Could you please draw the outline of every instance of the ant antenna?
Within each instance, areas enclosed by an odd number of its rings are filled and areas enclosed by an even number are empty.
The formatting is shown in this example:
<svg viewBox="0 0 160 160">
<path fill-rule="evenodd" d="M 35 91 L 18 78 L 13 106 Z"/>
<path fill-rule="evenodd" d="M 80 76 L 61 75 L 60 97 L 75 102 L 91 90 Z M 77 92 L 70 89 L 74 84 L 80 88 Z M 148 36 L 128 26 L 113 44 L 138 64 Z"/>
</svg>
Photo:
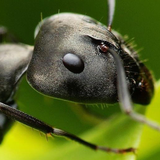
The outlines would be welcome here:
<svg viewBox="0 0 160 160">
<path fill-rule="evenodd" d="M 108 7 L 109 11 L 108 16 L 108 29 L 110 32 L 112 28 L 112 24 L 115 10 L 115 0 L 108 0 Z"/>
</svg>

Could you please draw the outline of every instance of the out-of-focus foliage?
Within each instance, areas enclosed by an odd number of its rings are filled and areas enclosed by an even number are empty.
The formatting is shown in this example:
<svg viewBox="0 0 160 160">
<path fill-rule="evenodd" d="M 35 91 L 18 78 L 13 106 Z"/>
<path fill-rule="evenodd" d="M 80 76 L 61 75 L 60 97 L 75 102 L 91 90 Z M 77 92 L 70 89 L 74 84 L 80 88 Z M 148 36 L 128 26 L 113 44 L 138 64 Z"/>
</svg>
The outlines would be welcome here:
<svg viewBox="0 0 160 160">
<path fill-rule="evenodd" d="M 133 147 L 138 148 L 137 155 L 132 153 L 122 154 L 107 153 L 99 151 L 93 151 L 85 147 L 74 142 L 59 138 L 51 138 L 47 141 L 44 136 L 37 132 L 23 125 L 16 123 L 11 130 L 7 135 L 3 143 L 0 147 L 0 153 L 1 157 L 5 160 L 17 160 L 21 159 L 26 160 L 43 160 L 47 159 L 66 160 L 74 159 L 75 157 L 79 160 L 84 159 L 88 160 L 90 159 L 95 160 L 102 159 L 135 160 L 133 159 L 144 160 L 149 159 L 152 157 L 156 157 L 153 159 L 158 160 L 159 155 L 160 143 L 160 133 L 149 128 L 145 126 L 143 130 L 143 125 L 142 125 L 132 120 L 126 116 L 120 113 L 118 113 L 107 120 L 95 126 L 89 127 L 83 127 L 88 124 L 83 123 L 84 125 L 80 131 L 82 123 L 78 122 L 76 118 L 71 116 L 65 115 L 65 112 L 71 110 L 62 111 L 66 108 L 65 103 L 61 102 L 59 106 L 62 110 L 61 113 L 58 113 L 59 117 L 57 119 L 54 112 L 55 111 L 51 110 L 49 116 L 54 118 L 49 122 L 54 124 L 54 120 L 58 124 L 64 128 L 69 131 L 73 130 L 72 133 L 79 131 L 79 136 L 87 140 L 98 144 L 116 148 L 124 148 Z M 160 113 L 159 105 L 160 83 L 157 84 L 157 88 L 155 96 L 152 102 L 148 107 L 147 116 L 159 122 L 160 122 L 159 111 Z M 43 107 L 44 104 L 49 107 L 53 106 L 57 107 L 57 101 L 53 101 L 47 98 L 39 97 L 40 98 L 35 97 L 33 92 L 31 91 L 33 97 L 34 95 L 34 99 L 32 102 L 27 99 L 23 101 L 30 106 L 34 106 L 33 101 L 39 106 Z M 136 110 L 141 113 L 145 112 L 143 106 L 136 106 Z M 27 95 L 30 91 L 23 89 Z M 44 109 L 42 113 L 43 116 L 46 113 Z M 21 98 L 18 104 L 21 104 Z M 41 119 L 45 119 L 42 115 Z M 75 120 L 77 124 L 74 123 Z M 48 102 L 50 105 L 48 106 Z"/>
<path fill-rule="evenodd" d="M 23 80 L 16 96 L 20 109 L 27 113 L 32 115 L 52 125 L 78 135 L 86 140 L 102 145 L 121 148 L 128 147 L 138 147 L 137 155 L 132 154 L 118 155 L 111 153 L 107 154 L 100 151 L 96 152 L 89 149 L 74 142 L 58 138 L 46 140 L 45 136 L 41 136 L 38 132 L 18 123 L 15 124 L 5 137 L 4 141 L 0 147 L 0 158 L 4 160 L 42 160 L 46 159 L 50 160 L 54 159 L 59 160 L 84 159 L 88 160 L 90 159 L 95 160 L 103 159 L 124 160 L 122 159 L 131 160 L 135 159 L 142 160 L 148 160 L 152 159 L 156 160 L 160 160 L 160 133 L 145 126 L 141 137 L 142 126 L 123 115 L 119 112 L 118 106 L 110 106 L 103 109 L 92 108 L 93 111 L 104 112 L 108 117 L 111 113 L 112 118 L 99 124 L 89 123 L 80 111 L 79 115 L 75 111 L 76 105 L 70 104 L 44 97 L 36 92 Z M 59 12 L 75 12 L 88 15 L 106 24 L 107 20 L 107 5 L 106 0 L 96 1 L 82 0 L 22 0 L 0 0 L 0 24 L 5 26 L 18 37 L 21 42 L 24 43 L 33 45 L 34 43 L 33 35 L 35 27 L 41 19 L 41 14 L 42 12 L 43 18 Z M 144 49 L 140 51 L 141 59 L 147 59 L 146 64 L 151 68 L 157 80 L 160 78 L 159 62 L 160 56 L 159 57 L 160 46 L 158 42 L 160 42 L 159 30 L 160 22 L 158 21 L 160 13 L 159 7 L 160 5 L 160 1 L 155 2 L 142 0 L 140 1 L 117 0 L 116 11 L 114 19 L 113 28 L 118 31 L 123 35 L 127 34 L 129 38 L 133 38 L 138 46 L 137 49 Z M 160 122 L 160 111 L 159 107 L 160 103 L 159 99 L 160 91 L 160 87 L 157 82 L 156 93 L 151 105 L 147 106 L 147 117 Z M 136 109 L 140 112 L 144 112 L 145 108 L 144 106 L 137 106 Z"/>
</svg>

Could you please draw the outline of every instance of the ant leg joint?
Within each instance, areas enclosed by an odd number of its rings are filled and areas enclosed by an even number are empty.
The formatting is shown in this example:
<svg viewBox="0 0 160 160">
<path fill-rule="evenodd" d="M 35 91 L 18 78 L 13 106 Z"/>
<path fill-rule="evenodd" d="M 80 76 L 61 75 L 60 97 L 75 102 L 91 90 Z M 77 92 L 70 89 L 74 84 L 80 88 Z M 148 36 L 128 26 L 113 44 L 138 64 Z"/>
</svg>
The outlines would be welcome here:
<svg viewBox="0 0 160 160">
<path fill-rule="evenodd" d="M 131 115 L 132 111 L 133 110 L 124 110 L 124 113 L 127 115 Z"/>
</svg>

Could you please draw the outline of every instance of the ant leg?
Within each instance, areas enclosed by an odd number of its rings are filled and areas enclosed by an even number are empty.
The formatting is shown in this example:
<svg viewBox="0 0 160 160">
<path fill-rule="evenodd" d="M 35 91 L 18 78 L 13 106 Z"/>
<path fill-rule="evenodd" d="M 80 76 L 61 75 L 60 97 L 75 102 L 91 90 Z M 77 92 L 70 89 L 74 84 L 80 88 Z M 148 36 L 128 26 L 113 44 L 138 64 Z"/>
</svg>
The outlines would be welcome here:
<svg viewBox="0 0 160 160">
<path fill-rule="evenodd" d="M 133 111 L 133 107 L 132 102 L 127 85 L 127 83 L 125 77 L 125 72 L 122 63 L 121 59 L 117 53 L 112 49 L 110 49 L 108 48 L 109 53 L 111 53 L 115 60 L 117 72 L 118 94 L 119 99 L 120 103 L 121 109 L 125 114 L 129 116 L 133 119 L 137 121 L 147 125 L 156 130 L 160 131 L 160 125 L 155 122 L 149 120 L 144 116 Z"/>
<path fill-rule="evenodd" d="M 101 150 L 107 152 L 122 153 L 131 152 L 135 152 L 135 149 L 133 148 L 120 149 L 116 149 L 100 146 L 90 143 L 72 134 L 66 132 L 60 129 L 52 127 L 41 121 L 36 118 L 33 117 L 23 112 L 9 106 L 5 104 L 0 102 L 0 112 L 4 113 L 7 116 L 20 122 L 36 129 L 39 130 L 48 135 L 48 134 L 54 136 L 60 136 L 68 138 L 86 146 L 94 150 Z"/>
<path fill-rule="evenodd" d="M 3 139 L 3 138 L 8 131 L 11 127 L 13 123 L 13 121 L 7 117 L 7 116 L 2 113 L 0 113 L 0 143 L 2 143 Z M 10 101 L 8 101 L 7 104 L 11 106 L 13 108 L 17 108 L 17 104 L 12 100 Z"/>
</svg>

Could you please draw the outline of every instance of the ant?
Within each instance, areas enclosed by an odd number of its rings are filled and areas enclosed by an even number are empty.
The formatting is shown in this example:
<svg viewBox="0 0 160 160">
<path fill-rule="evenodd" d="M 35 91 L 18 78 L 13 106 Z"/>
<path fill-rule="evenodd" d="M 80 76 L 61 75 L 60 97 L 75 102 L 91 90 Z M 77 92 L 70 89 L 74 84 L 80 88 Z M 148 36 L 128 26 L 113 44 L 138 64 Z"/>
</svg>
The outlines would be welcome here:
<svg viewBox="0 0 160 160">
<path fill-rule="evenodd" d="M 16 44 L 4 44 L 0 45 L 0 55 L 4 59 L 0 59 L 1 65 L 1 70 L 0 74 L 1 78 L 0 101 L 0 112 L 5 116 L 23 123 L 48 135 L 56 135 L 69 138 L 76 141 L 94 150 L 101 150 L 107 152 L 121 153 L 130 152 L 134 152 L 135 148 L 115 149 L 96 145 L 88 142 L 74 135 L 57 128 L 50 126 L 36 118 L 18 110 L 16 104 L 13 99 L 14 94 L 16 91 L 20 80 L 26 73 L 28 82 L 34 89 L 43 94 L 55 98 L 71 101 L 82 104 L 119 103 L 122 111 L 127 115 L 136 121 L 146 124 L 155 129 L 160 131 L 160 126 L 155 123 L 148 120 L 142 115 L 135 112 L 134 113 L 132 101 L 135 103 L 145 105 L 149 104 L 154 94 L 154 84 L 152 76 L 150 72 L 144 64 L 139 60 L 138 56 L 132 48 L 126 45 L 122 37 L 116 32 L 112 30 L 112 23 L 114 14 L 115 4 L 115 0 L 108 0 L 109 12 L 108 28 L 88 16 L 70 13 L 60 13 L 42 21 L 37 30 L 36 39 L 34 48 L 28 45 Z M 8 120 L 3 122 L 4 128 L 8 126 Z M 7 67 L 10 62 L 10 67 Z"/>
</svg>

